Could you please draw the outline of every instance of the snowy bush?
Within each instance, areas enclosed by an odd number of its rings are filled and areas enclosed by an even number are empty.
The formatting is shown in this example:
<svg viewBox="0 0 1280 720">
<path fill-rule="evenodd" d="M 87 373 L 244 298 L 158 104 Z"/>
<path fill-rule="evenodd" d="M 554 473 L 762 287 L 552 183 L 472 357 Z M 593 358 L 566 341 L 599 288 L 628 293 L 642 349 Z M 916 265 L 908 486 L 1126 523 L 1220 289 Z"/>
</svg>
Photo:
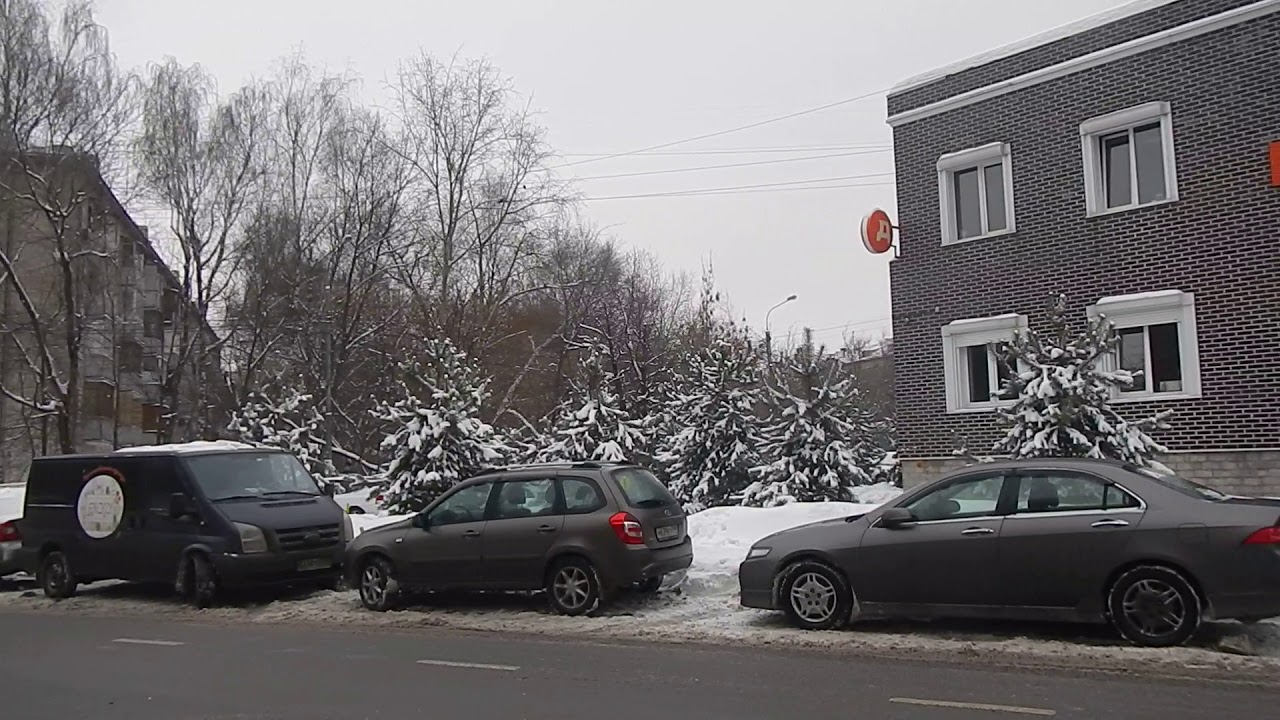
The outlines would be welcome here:
<svg viewBox="0 0 1280 720">
<path fill-rule="evenodd" d="M 326 458 L 322 416 L 313 404 L 311 396 L 295 389 L 288 389 L 279 394 L 276 401 L 265 391 L 251 392 L 244 403 L 233 413 L 227 429 L 235 440 L 256 446 L 276 448 L 288 451 L 298 458 L 313 476 L 322 480 L 336 476 L 336 470 Z"/>
<path fill-rule="evenodd" d="M 860 405 L 859 394 L 851 378 L 841 374 L 842 363 L 836 359 L 823 357 L 821 350 L 815 351 L 810 340 L 805 343 L 769 389 L 778 411 L 776 419 L 767 427 L 765 451 L 770 461 L 752 471 L 755 481 L 747 488 L 744 505 L 770 506 L 799 501 L 846 501 L 852 499 L 854 486 L 870 484 L 873 469 L 884 453 L 875 444 L 876 418 Z M 796 389 L 790 386 L 794 378 Z"/>
<path fill-rule="evenodd" d="M 761 464 L 762 429 L 756 413 L 761 400 L 759 388 L 760 359 L 749 344 L 743 341 L 721 340 L 690 357 L 680 385 L 683 389 L 661 409 L 665 416 L 679 419 L 676 432 L 663 442 L 657 458 L 670 478 L 672 492 L 692 508 L 727 504 L 731 497 L 746 490 L 751 481 L 751 469 Z"/>
<path fill-rule="evenodd" d="M 504 461 L 510 452 L 501 435 L 479 417 L 482 404 L 487 396 L 487 382 L 473 362 L 446 339 L 432 339 L 425 342 L 425 365 L 406 363 L 401 366 L 399 382 L 405 397 L 393 405 L 384 405 L 378 415 L 399 427 L 382 442 L 391 456 L 383 505 L 390 514 L 405 514 L 420 511 L 435 498 L 458 482 Z"/>
<path fill-rule="evenodd" d="M 645 444 L 645 436 L 640 423 L 632 419 L 620 406 L 619 399 L 613 390 L 614 376 L 605 366 L 603 349 L 594 347 L 583 363 L 582 376 L 570 398 L 556 412 L 552 427 L 550 443 L 536 455 L 539 462 L 597 461 L 602 462 L 631 462 Z"/>
<path fill-rule="evenodd" d="M 1164 469 L 1153 457 L 1167 451 L 1148 434 L 1166 428 L 1170 410 L 1136 421 L 1125 420 L 1109 405 L 1114 395 L 1134 382 L 1132 372 L 1105 369 L 1104 360 L 1117 354 L 1118 340 L 1111 322 L 1102 316 L 1090 320 L 1083 333 L 1073 333 L 1065 316 L 1065 297 L 1058 296 L 1049 308 L 1049 332 L 1022 331 L 999 353 L 1010 372 L 1000 395 L 1018 398 L 1012 407 L 998 411 L 1007 434 L 995 444 L 995 452 L 1015 458 L 1046 457 L 1078 457 L 1109 458 Z"/>
</svg>

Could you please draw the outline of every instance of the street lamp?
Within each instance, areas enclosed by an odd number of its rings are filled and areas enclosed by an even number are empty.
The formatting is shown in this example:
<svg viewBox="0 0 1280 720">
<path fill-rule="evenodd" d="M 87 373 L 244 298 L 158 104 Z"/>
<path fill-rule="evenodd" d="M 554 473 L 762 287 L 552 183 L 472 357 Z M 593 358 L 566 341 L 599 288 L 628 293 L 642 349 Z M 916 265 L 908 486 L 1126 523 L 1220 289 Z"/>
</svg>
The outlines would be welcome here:
<svg viewBox="0 0 1280 720">
<path fill-rule="evenodd" d="M 766 355 L 770 362 L 772 358 L 771 351 L 771 342 L 770 319 L 772 312 L 783 306 L 797 299 L 797 294 L 790 294 L 787 298 L 773 306 L 767 311 L 765 321 L 765 333 Z"/>
</svg>

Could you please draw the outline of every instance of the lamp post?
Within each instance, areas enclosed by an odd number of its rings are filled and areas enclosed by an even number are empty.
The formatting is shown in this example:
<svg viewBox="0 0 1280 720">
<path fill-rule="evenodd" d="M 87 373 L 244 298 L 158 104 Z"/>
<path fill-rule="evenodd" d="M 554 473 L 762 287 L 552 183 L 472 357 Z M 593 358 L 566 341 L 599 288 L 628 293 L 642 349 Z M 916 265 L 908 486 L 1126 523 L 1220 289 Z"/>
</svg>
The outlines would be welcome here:
<svg viewBox="0 0 1280 720">
<path fill-rule="evenodd" d="M 792 294 L 769 309 L 766 314 L 765 323 L 765 334 L 766 356 L 768 361 L 772 362 L 770 319 L 772 312 L 783 306 L 797 299 L 797 294 Z"/>
</svg>

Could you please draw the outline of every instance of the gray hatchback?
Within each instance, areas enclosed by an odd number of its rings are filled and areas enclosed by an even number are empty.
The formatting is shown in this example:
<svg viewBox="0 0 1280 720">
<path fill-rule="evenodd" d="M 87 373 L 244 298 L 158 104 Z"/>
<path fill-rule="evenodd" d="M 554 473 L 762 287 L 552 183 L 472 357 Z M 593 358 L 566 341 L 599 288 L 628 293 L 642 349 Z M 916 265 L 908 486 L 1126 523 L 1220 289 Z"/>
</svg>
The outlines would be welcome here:
<svg viewBox="0 0 1280 720">
<path fill-rule="evenodd" d="M 663 484 L 649 470 L 632 464 L 587 463 L 545 464 L 496 470 L 460 483 L 413 518 L 365 532 L 347 546 L 346 573 L 368 609 L 383 611 L 395 606 L 403 590 L 545 591 L 553 609 L 565 615 L 583 615 L 603 607 L 619 588 L 657 591 L 666 575 L 687 570 L 693 559 L 692 540 L 688 537 L 685 513 Z"/>
<path fill-rule="evenodd" d="M 999 618 L 1112 623 L 1124 637 L 1141 646 L 1179 645 L 1193 635 L 1203 617 L 1255 619 L 1280 615 L 1280 501 L 1230 496 L 1181 478 L 1115 462 L 1078 459 L 1043 459 L 984 464 L 963 469 L 909 492 L 870 513 L 795 528 L 758 540 L 740 567 L 741 603 L 748 607 L 784 610 L 796 626 L 812 629 L 836 628 L 855 616 Z"/>
</svg>

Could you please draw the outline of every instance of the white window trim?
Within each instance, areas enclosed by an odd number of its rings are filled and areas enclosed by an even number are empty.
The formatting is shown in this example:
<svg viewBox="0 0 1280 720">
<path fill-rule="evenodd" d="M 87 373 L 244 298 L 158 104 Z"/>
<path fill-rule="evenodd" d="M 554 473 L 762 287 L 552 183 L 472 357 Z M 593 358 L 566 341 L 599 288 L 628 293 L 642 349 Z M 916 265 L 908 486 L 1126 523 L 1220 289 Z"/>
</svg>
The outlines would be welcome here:
<svg viewBox="0 0 1280 720">
<path fill-rule="evenodd" d="M 1026 315 L 1009 314 L 986 318 L 957 320 L 942 327 L 944 380 L 948 413 L 993 412 L 996 408 L 1012 406 L 1016 401 L 1010 400 L 973 403 L 968 401 L 965 384 L 967 380 L 960 354 L 961 349 L 969 346 L 1011 341 L 1017 332 L 1028 329 L 1028 321 Z"/>
<path fill-rule="evenodd" d="M 1015 233 L 1014 193 L 1011 153 L 1010 146 L 1006 143 L 995 142 L 986 145 L 941 156 L 937 162 L 942 245 L 959 244 Z M 956 224 L 954 189 L 951 177 L 958 171 L 972 169 L 991 164 L 996 161 L 1001 161 L 1003 170 L 1006 224 L 1004 229 L 968 238 L 959 239 Z M 980 211 L 984 228 L 988 225 L 984 175 L 979 172 L 980 192 Z"/>
<path fill-rule="evenodd" d="M 1177 170 L 1171 106 L 1168 102 L 1151 102 L 1087 120 L 1080 127 L 1087 216 L 1091 217 L 1114 214 L 1178 201 Z M 1137 199 L 1136 174 L 1136 162 L 1131 162 L 1131 182 L 1133 186 L 1133 204 L 1108 209 L 1105 197 L 1104 167 L 1101 161 L 1101 137 L 1157 121 L 1160 123 L 1167 198 L 1141 204 Z"/>
<path fill-rule="evenodd" d="M 1116 330 L 1158 324 L 1175 323 L 1179 325 L 1179 348 L 1182 366 L 1182 390 L 1175 392 L 1113 393 L 1113 401 L 1119 403 L 1201 398 L 1201 381 L 1194 293 L 1173 290 L 1160 292 L 1102 298 L 1087 310 L 1090 319 L 1103 315 L 1114 324 Z M 1117 358 L 1113 353 L 1102 360 L 1104 369 L 1116 371 L 1119 367 Z"/>
</svg>

